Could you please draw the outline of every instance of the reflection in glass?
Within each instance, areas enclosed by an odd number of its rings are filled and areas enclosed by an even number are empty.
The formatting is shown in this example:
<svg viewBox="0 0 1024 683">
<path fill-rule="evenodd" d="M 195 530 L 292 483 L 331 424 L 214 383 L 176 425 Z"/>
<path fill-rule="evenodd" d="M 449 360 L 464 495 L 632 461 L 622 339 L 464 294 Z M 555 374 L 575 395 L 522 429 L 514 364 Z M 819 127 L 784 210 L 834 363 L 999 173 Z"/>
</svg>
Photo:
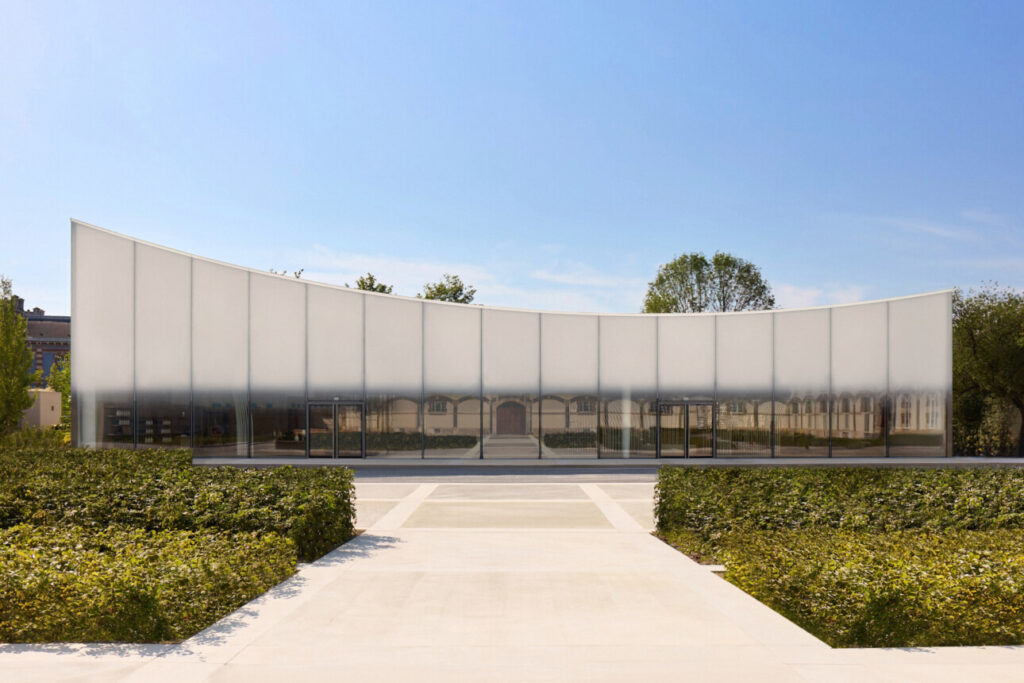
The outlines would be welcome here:
<svg viewBox="0 0 1024 683">
<path fill-rule="evenodd" d="M 469 459 L 479 458 L 479 438 L 481 427 L 480 399 L 476 395 L 450 395 L 434 394 L 426 397 L 423 408 L 423 415 L 425 430 L 425 457 Z"/>
<path fill-rule="evenodd" d="M 335 441 L 335 417 L 333 404 L 311 404 L 309 407 L 308 428 L 307 438 L 308 442 L 308 453 L 310 457 L 334 457 Z"/>
<path fill-rule="evenodd" d="M 381 458 L 418 458 L 422 457 L 423 439 L 419 397 L 378 395 L 366 401 L 366 455 Z"/>
<path fill-rule="evenodd" d="M 543 458 L 595 458 L 597 454 L 598 401 L 595 395 L 545 395 L 542 404 L 542 422 Z"/>
<path fill-rule="evenodd" d="M 655 411 L 655 400 L 641 397 L 622 397 L 620 398 L 605 398 L 601 404 L 600 457 L 605 458 L 655 457 L 657 444 L 657 415 Z"/>
<path fill-rule="evenodd" d="M 889 456 L 923 456 L 940 457 L 946 454 L 945 434 L 946 416 L 946 401 L 944 392 L 900 392 L 893 397 L 892 406 L 892 416 L 889 439 Z"/>
<path fill-rule="evenodd" d="M 735 397 L 717 403 L 717 433 L 716 453 L 717 457 L 771 457 L 771 403 L 770 399 L 751 397 Z"/>
<path fill-rule="evenodd" d="M 841 392 L 832 400 L 832 433 L 831 438 L 833 453 L 845 457 L 866 456 L 883 458 L 886 454 L 886 434 L 889 412 L 889 404 L 884 393 L 856 392 Z"/>
<path fill-rule="evenodd" d="M 194 445 L 197 457 L 248 456 L 249 428 L 245 394 L 217 394 L 210 392 L 195 395 L 194 413 L 195 425 Z"/>
<path fill-rule="evenodd" d="M 540 447 L 538 439 L 537 395 L 523 394 L 515 395 L 485 395 L 484 432 L 485 436 L 483 441 L 484 459 L 537 459 L 540 455 Z"/>
<path fill-rule="evenodd" d="M 81 405 L 79 407 L 80 433 L 92 437 L 82 442 L 98 448 L 131 448 L 134 442 L 133 425 L 132 397 L 128 395 L 117 395 L 111 391 L 97 394 L 76 397 Z"/>
<path fill-rule="evenodd" d="M 252 410 L 252 442 L 251 451 L 253 457 L 305 457 L 305 403 L 303 397 L 295 396 L 290 397 L 264 393 L 253 395 Z"/>
<path fill-rule="evenodd" d="M 189 398 L 187 393 L 173 392 L 148 392 L 137 397 L 138 423 L 138 447 L 143 448 L 191 448 L 190 413 Z"/>
<path fill-rule="evenodd" d="M 829 453 L 829 419 L 827 394 L 813 395 L 793 394 L 786 400 L 779 400 L 774 403 L 775 417 L 776 455 L 780 457 L 827 457 Z"/>
</svg>

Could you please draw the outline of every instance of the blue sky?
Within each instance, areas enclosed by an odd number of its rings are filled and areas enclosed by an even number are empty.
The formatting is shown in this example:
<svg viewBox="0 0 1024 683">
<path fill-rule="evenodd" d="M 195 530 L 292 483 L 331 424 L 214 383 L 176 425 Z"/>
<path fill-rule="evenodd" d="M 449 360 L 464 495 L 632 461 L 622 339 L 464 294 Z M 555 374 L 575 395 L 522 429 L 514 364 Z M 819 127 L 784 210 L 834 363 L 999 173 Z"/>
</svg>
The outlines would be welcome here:
<svg viewBox="0 0 1024 683">
<path fill-rule="evenodd" d="M 32 2 L 5 3 L 0 38 L 0 268 L 29 303 L 62 314 L 69 309 L 69 216 L 183 250 L 258 268 L 305 268 L 307 279 L 344 282 L 369 269 L 407 295 L 444 272 L 455 272 L 479 288 L 478 303 L 566 310 L 636 311 L 658 265 L 683 252 L 726 250 L 759 264 L 783 306 L 802 306 L 899 295 L 991 281 L 1024 287 L 1024 3 L 872 2 L 729 3 L 469 2 L 281 2 Z"/>
</svg>

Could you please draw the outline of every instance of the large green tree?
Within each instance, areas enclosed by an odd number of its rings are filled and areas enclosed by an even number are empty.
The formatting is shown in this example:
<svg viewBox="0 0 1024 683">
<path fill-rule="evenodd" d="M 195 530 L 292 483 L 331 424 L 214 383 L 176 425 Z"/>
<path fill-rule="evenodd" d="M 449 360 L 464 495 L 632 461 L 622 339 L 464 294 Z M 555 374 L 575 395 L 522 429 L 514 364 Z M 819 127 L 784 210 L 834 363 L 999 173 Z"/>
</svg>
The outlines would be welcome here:
<svg viewBox="0 0 1024 683">
<path fill-rule="evenodd" d="M 376 277 L 372 273 L 368 273 L 364 276 L 360 276 L 356 281 L 355 287 L 360 290 L 377 292 L 380 293 L 391 294 L 393 287 L 377 281 Z"/>
<path fill-rule="evenodd" d="M 476 289 L 465 284 L 459 276 L 445 273 L 439 282 L 425 284 L 423 292 L 416 296 L 426 299 L 468 304 L 472 302 L 475 296 Z"/>
<path fill-rule="evenodd" d="M 970 447 L 972 435 L 979 435 L 981 440 L 992 437 L 991 431 L 1006 430 L 1005 418 L 1002 425 L 993 425 L 993 421 L 999 421 L 1000 404 L 1011 405 L 1019 417 L 1016 439 L 1016 455 L 1024 458 L 1024 293 L 992 284 L 965 294 L 957 289 L 953 298 L 954 419 L 957 441 Z"/>
<path fill-rule="evenodd" d="M 24 317 L 16 310 L 11 281 L 0 276 L 0 435 L 5 435 L 17 429 L 23 411 L 32 406 L 34 399 L 29 390 L 30 386 L 39 380 L 39 371 L 33 372 L 34 358 L 32 351 L 27 342 L 27 323 Z"/>
<path fill-rule="evenodd" d="M 711 311 L 716 312 L 771 309 L 775 306 L 775 300 L 770 287 L 754 264 L 728 253 L 716 252 L 710 260 L 702 253 L 695 252 L 682 255 L 659 267 L 656 278 L 650 283 L 644 302 L 644 313 L 685 313 Z"/>
</svg>

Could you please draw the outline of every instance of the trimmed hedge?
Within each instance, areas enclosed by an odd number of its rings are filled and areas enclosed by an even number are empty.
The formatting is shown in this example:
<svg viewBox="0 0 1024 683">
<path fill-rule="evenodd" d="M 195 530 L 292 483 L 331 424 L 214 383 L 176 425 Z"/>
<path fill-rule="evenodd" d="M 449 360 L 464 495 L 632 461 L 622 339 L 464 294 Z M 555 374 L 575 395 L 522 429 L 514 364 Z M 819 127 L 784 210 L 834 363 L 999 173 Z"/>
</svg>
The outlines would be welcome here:
<svg viewBox="0 0 1024 683">
<path fill-rule="evenodd" d="M 189 451 L 144 451 L 61 449 L 47 448 L 0 449 L 0 528 L 28 522 L 35 525 L 100 527 L 119 524 L 146 530 L 220 530 L 238 532 L 274 533 L 293 540 L 299 560 L 312 561 L 354 535 L 355 498 L 352 472 L 345 468 L 279 468 L 193 467 Z"/>
<path fill-rule="evenodd" d="M 1024 528 L 1024 471 L 1016 469 L 822 468 L 662 468 L 656 488 L 656 515 L 659 531 L 688 529 L 707 540 L 724 532 L 755 529 L 772 530 L 826 527 L 833 529 L 891 531 L 909 529 L 941 530 L 946 529 L 982 530 Z"/>
<path fill-rule="evenodd" d="M 189 637 L 267 590 L 294 573 L 296 557 L 293 542 L 273 533 L 240 533 L 143 530 L 128 528 L 39 527 L 20 525 L 0 531 L 0 642 L 113 641 L 171 641 Z"/>
<path fill-rule="evenodd" d="M 993 645 L 1024 643 L 1024 470 L 1010 469 L 764 468 L 663 468 L 656 487 L 656 515 L 660 537 L 702 563 L 725 563 L 727 579 L 833 646 L 885 646 Z"/>
<path fill-rule="evenodd" d="M 1024 530 L 974 531 L 950 530 L 937 532 L 907 531 L 880 533 L 807 529 L 799 531 L 739 532 L 728 535 L 722 546 L 726 579 L 833 646 L 856 647 L 996 645 L 1020 644 L 1024 637 Z"/>
</svg>

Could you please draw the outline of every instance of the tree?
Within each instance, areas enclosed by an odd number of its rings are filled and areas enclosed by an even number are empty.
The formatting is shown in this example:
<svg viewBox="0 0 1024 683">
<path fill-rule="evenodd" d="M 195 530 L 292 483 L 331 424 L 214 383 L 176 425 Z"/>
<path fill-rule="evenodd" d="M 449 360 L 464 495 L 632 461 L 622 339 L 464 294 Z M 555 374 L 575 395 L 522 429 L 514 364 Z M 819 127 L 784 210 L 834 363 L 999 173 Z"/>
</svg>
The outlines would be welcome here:
<svg viewBox="0 0 1024 683">
<path fill-rule="evenodd" d="M 1016 455 L 1024 458 L 1024 293 L 992 284 L 966 294 L 957 289 L 953 298 L 954 422 L 962 440 L 964 431 L 974 432 L 984 438 L 985 426 L 992 430 L 992 420 L 998 418 L 999 402 L 1007 403 L 1017 411 L 1019 418 L 1016 441 Z M 1005 423 L 995 431 L 1006 427 Z"/>
<path fill-rule="evenodd" d="M 61 393 L 61 427 L 68 427 L 70 423 L 71 374 L 70 354 L 64 354 L 56 358 L 50 370 L 47 385 L 50 389 Z"/>
<path fill-rule="evenodd" d="M 0 276 L 0 435 L 8 434 L 17 428 L 23 412 L 33 404 L 34 398 L 29 391 L 30 386 L 39 380 L 40 373 L 32 370 L 34 363 L 34 355 L 27 342 L 27 321 L 16 310 L 11 281 Z"/>
<path fill-rule="evenodd" d="M 659 267 L 656 278 L 649 285 L 644 304 L 644 313 L 682 313 L 711 311 L 715 312 L 771 309 L 776 304 L 770 286 L 763 278 L 758 268 L 750 262 L 730 254 L 718 252 L 710 260 L 702 253 L 694 252 L 677 257 L 672 261 Z"/>
<path fill-rule="evenodd" d="M 439 282 L 424 284 L 424 292 L 416 297 L 432 300 L 437 300 L 467 304 L 471 303 L 475 297 L 476 289 L 463 283 L 459 276 L 445 273 Z"/>
<path fill-rule="evenodd" d="M 270 273 L 285 276 L 287 276 L 289 272 L 285 269 L 278 271 L 272 268 L 268 270 Z M 293 278 L 300 279 L 305 269 L 301 269 L 292 272 Z"/>
<path fill-rule="evenodd" d="M 376 277 L 372 273 L 368 273 L 364 276 L 360 276 L 356 281 L 356 288 L 360 290 L 377 292 L 391 295 L 393 287 L 390 285 L 386 285 L 377 281 Z M 346 287 L 350 286 L 346 282 Z"/>
</svg>

